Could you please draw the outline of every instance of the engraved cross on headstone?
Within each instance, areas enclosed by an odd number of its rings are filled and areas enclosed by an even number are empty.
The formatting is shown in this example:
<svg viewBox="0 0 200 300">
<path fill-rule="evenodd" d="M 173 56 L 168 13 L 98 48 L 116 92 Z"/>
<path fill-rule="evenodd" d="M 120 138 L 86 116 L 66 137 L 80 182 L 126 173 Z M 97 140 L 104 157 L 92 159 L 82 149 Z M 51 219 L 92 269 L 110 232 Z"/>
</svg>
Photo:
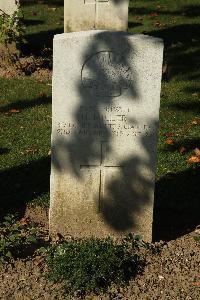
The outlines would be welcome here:
<svg viewBox="0 0 200 300">
<path fill-rule="evenodd" d="M 101 153 L 100 156 L 100 163 L 97 165 L 80 165 L 80 169 L 86 168 L 88 169 L 92 168 L 100 170 L 99 171 L 99 187 L 98 206 L 98 212 L 102 211 L 101 210 L 101 199 L 102 199 L 104 195 L 105 183 L 105 177 L 106 169 L 111 168 L 123 168 L 123 166 L 117 165 L 108 165 L 105 163 L 106 151 L 106 141 L 101 141 L 100 148 Z"/>
<path fill-rule="evenodd" d="M 109 4 L 110 2 L 110 0 L 84 0 L 84 4 L 90 5 L 94 5 L 95 7 L 95 18 L 94 25 L 94 29 L 96 29 L 98 23 L 99 11 L 99 5 L 104 4 Z"/>
</svg>

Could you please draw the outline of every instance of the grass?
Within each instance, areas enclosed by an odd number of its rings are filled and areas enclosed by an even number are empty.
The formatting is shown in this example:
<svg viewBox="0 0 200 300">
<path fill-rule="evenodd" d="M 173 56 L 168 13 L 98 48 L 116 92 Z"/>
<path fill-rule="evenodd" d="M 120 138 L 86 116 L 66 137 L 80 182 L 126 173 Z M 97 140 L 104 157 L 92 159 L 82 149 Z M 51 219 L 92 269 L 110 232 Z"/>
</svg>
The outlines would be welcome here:
<svg viewBox="0 0 200 300">
<path fill-rule="evenodd" d="M 169 228 L 166 238 L 176 237 L 184 228 L 189 226 L 193 227 L 197 225 L 199 207 L 199 191 L 198 186 L 200 177 L 198 166 L 189 164 L 187 160 L 192 154 L 195 147 L 200 148 L 200 125 L 192 124 L 193 120 L 199 116 L 199 86 L 197 82 L 199 75 L 199 19 L 198 14 L 200 6 L 198 0 L 176 1 L 169 0 L 153 1 L 134 1 L 130 2 L 129 25 L 129 32 L 143 33 L 164 38 L 165 50 L 164 60 L 168 70 L 162 85 L 160 119 L 160 127 L 158 145 L 158 156 L 154 222 L 155 231 L 154 235 L 158 238 L 161 233 L 160 228 L 165 227 Z M 0 187 L 0 197 L 2 206 L 7 212 L 11 207 L 32 202 L 48 206 L 49 200 L 49 177 L 50 171 L 48 154 L 50 147 L 51 115 L 51 86 L 46 82 L 42 83 L 29 78 L 25 79 L 8 79 L 0 78 L 0 176 L 1 180 Z M 32 1 L 23 1 L 23 10 L 25 18 L 26 32 L 25 36 L 28 42 L 23 50 L 25 54 L 30 53 L 39 54 L 46 47 L 52 47 L 52 36 L 63 31 L 63 12 L 62 1 L 40 1 L 39 5 Z M 175 145 L 166 145 L 165 141 L 170 136 Z M 181 155 L 178 150 L 182 146 L 186 148 L 185 154 Z M 171 218 L 167 218 L 170 213 Z"/>
<path fill-rule="evenodd" d="M 1 78 L 0 81 L 1 90 L 0 125 L 0 149 L 1 171 L 0 196 L 2 207 L 6 209 L 13 206 L 17 206 L 32 201 L 39 201 L 40 203 L 47 204 L 49 200 L 49 162 L 48 153 L 50 149 L 51 119 L 51 87 L 45 83 L 40 83 L 31 79 L 12 79 L 8 80 Z M 41 178 L 37 175 L 41 173 Z"/>
<path fill-rule="evenodd" d="M 199 45 L 199 11 L 200 7 L 198 1 L 172 1 L 137 1 L 131 2 L 130 27 L 130 32 L 136 32 L 143 33 L 163 38 L 165 46 L 164 61 L 167 66 L 168 71 L 162 84 L 160 119 L 160 127 L 158 143 L 158 151 L 157 178 L 155 196 L 154 223 L 154 237 L 157 239 L 162 238 L 171 239 L 195 227 L 199 221 L 199 193 L 198 184 L 200 177 L 199 166 L 189 165 L 188 158 L 192 155 L 195 148 L 200 148 L 200 125 L 194 125 L 195 118 L 199 118 L 200 106 L 199 92 L 200 86 L 198 83 L 200 62 L 199 57 L 200 52 Z M 170 136 L 175 145 L 166 145 L 165 141 Z M 186 150 L 183 156 L 180 154 L 179 150 L 183 146 Z M 165 228 L 163 233 L 161 228 Z"/>
</svg>

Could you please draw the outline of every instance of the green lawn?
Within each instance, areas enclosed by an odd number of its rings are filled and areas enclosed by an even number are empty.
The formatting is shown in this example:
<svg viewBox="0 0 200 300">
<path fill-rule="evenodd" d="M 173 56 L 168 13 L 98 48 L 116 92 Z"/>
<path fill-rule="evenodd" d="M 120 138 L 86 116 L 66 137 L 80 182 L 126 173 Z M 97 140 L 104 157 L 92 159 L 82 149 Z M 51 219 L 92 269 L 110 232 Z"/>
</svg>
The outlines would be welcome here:
<svg viewBox="0 0 200 300">
<path fill-rule="evenodd" d="M 164 77 L 162 85 L 160 119 L 160 126 L 158 148 L 158 158 L 155 203 L 155 228 L 166 227 L 173 231 L 180 226 L 184 231 L 184 226 L 194 226 L 198 224 L 200 207 L 199 200 L 200 196 L 198 187 L 200 181 L 199 166 L 188 164 L 187 160 L 192 154 L 193 149 L 200 148 L 200 123 L 194 124 L 194 119 L 200 116 L 200 110 L 199 87 L 198 83 L 200 62 L 199 34 L 200 30 L 198 13 L 200 9 L 199 1 L 191 0 L 134 1 L 130 3 L 129 24 L 129 31 L 135 33 L 143 33 L 163 38 L 165 45 L 165 51 L 164 60 L 168 70 Z M 6 79 L 0 78 L 0 193 L 1 205 L 6 211 L 12 207 L 31 202 L 48 205 L 49 201 L 49 190 L 50 158 L 48 154 L 50 149 L 51 115 L 51 85 L 47 82 L 42 83 L 31 79 Z M 52 48 L 52 35 L 63 32 L 63 10 L 62 1 L 39 1 L 40 5 L 28 0 L 23 2 L 23 10 L 25 18 L 26 32 L 25 37 L 29 43 L 23 48 L 24 53 L 39 54 L 46 47 Z M 172 139 L 175 145 L 165 145 L 166 138 Z M 178 152 L 180 147 L 187 148 L 183 156 Z M 155 235 L 159 233 L 155 229 Z"/>
</svg>

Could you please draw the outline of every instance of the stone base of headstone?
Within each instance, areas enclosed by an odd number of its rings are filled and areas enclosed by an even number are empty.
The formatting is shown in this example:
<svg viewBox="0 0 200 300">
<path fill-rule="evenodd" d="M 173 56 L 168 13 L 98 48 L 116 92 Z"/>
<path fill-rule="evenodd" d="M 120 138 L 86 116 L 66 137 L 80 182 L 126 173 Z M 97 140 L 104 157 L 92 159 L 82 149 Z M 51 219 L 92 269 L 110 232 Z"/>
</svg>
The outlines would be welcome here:
<svg viewBox="0 0 200 300">
<path fill-rule="evenodd" d="M 51 180 L 50 223 L 50 235 L 59 233 L 64 236 L 87 237 L 92 236 L 99 237 L 112 236 L 119 237 L 130 232 L 140 234 L 145 241 L 152 241 L 152 232 L 156 155 L 157 133 L 159 113 L 163 51 L 163 40 L 143 35 L 137 35 L 120 32 L 94 31 L 71 33 L 54 36 L 53 100 L 52 157 Z"/>
</svg>

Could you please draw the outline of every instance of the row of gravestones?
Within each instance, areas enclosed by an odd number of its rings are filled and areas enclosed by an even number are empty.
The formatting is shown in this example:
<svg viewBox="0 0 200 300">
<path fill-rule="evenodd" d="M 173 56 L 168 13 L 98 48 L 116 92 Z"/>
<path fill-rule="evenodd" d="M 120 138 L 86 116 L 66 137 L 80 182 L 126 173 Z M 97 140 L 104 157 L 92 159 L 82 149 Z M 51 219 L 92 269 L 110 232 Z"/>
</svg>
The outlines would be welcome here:
<svg viewBox="0 0 200 300">
<path fill-rule="evenodd" d="M 65 0 L 65 6 L 64 16 L 65 14 L 64 23 L 64 31 L 67 32 L 81 31 L 85 30 L 102 28 L 100 29 L 127 30 L 128 20 L 128 4 L 129 0 L 91 0 Z M 18 9 L 19 5 L 19 0 L 0 0 L 0 11 L 5 13 L 11 15 Z"/>
<path fill-rule="evenodd" d="M 162 40 L 149 36 L 127 33 L 128 19 L 128 0 L 65 0 L 65 34 L 55 35 L 54 42 L 53 68 L 52 139 L 52 151 L 50 205 L 50 231 L 52 235 L 59 233 L 64 236 L 72 235 L 80 237 L 91 236 L 103 237 L 109 235 L 118 237 L 130 232 L 140 234 L 146 242 L 152 240 L 152 232 L 156 155 L 157 133 L 159 113 L 163 51 Z"/>
</svg>

